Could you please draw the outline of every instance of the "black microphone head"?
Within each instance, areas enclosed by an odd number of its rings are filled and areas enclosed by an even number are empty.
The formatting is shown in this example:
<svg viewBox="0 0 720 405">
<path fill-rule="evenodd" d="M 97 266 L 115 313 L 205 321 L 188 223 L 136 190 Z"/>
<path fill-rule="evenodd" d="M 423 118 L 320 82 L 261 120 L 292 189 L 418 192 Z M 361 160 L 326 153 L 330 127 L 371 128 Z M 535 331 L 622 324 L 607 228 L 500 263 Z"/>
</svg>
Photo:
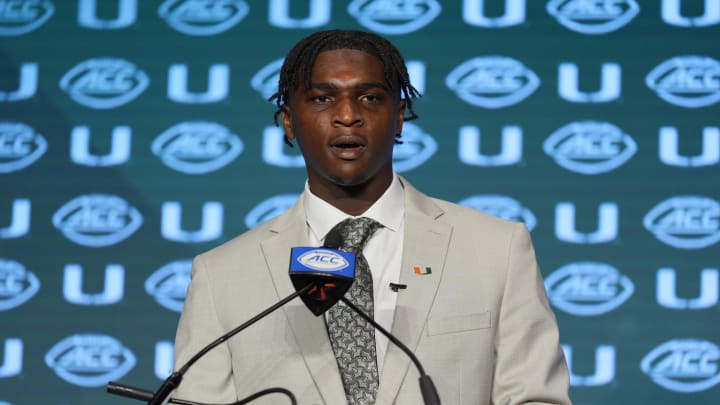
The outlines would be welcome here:
<svg viewBox="0 0 720 405">
<path fill-rule="evenodd" d="M 301 290 L 308 285 L 312 285 L 307 293 L 300 295 L 300 297 L 311 312 L 318 316 L 326 311 L 335 304 L 347 291 L 353 283 L 355 276 L 355 254 L 326 248 L 296 247 L 291 250 L 289 275 L 296 290 Z"/>
</svg>

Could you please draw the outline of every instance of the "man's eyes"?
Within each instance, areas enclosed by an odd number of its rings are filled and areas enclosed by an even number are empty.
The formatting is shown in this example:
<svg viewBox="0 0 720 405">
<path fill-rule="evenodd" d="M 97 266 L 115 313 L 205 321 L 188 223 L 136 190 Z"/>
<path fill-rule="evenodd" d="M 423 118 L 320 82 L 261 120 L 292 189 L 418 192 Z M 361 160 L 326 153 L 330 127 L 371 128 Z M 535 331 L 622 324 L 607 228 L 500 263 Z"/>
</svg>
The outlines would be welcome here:
<svg viewBox="0 0 720 405">
<path fill-rule="evenodd" d="M 374 94 L 366 94 L 361 97 L 361 100 L 368 103 L 376 103 L 380 101 L 381 101 L 381 96 Z"/>
<path fill-rule="evenodd" d="M 375 104 L 381 102 L 385 98 L 383 94 L 368 93 L 357 96 L 357 100 L 363 103 L 368 104 Z M 310 99 L 313 103 L 320 104 L 327 104 L 332 103 L 336 101 L 335 97 L 331 95 L 321 94 L 311 95 Z"/>
<path fill-rule="evenodd" d="M 323 104 L 327 103 L 331 101 L 331 97 L 330 97 L 326 95 L 317 95 L 312 98 L 312 99 L 314 102 Z"/>
</svg>

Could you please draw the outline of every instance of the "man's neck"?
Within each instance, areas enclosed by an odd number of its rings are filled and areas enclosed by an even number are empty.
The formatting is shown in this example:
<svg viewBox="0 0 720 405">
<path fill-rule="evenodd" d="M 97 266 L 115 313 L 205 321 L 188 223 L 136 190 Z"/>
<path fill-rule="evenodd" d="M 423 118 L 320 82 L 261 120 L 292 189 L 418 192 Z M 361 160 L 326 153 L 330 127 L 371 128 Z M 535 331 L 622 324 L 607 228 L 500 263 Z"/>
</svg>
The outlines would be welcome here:
<svg viewBox="0 0 720 405">
<path fill-rule="evenodd" d="M 347 214 L 353 216 L 359 216 L 369 209 L 385 192 L 392 182 L 393 177 L 391 175 L 388 180 L 381 183 L 377 182 L 365 183 L 360 185 L 344 186 L 334 185 L 330 187 L 326 187 L 309 182 L 309 186 L 312 193 Z"/>
</svg>

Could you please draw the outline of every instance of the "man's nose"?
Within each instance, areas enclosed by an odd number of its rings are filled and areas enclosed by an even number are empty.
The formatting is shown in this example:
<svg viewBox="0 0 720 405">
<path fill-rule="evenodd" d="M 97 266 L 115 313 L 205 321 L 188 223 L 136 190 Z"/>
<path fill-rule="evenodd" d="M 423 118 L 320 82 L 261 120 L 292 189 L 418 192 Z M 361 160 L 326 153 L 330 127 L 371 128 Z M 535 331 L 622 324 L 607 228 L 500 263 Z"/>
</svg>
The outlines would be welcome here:
<svg viewBox="0 0 720 405">
<path fill-rule="evenodd" d="M 362 115 L 356 101 L 346 98 L 342 98 L 337 101 L 333 125 L 344 126 L 355 126 L 362 125 L 363 123 Z"/>
</svg>

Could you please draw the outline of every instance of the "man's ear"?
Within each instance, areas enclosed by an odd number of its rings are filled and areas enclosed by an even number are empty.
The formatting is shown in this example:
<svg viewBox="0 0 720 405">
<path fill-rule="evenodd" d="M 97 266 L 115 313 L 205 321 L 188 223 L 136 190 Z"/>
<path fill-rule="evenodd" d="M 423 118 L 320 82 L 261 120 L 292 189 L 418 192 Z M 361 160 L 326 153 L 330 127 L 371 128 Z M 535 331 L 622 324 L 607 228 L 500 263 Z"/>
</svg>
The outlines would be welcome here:
<svg viewBox="0 0 720 405">
<path fill-rule="evenodd" d="M 282 125 L 284 129 L 286 139 L 291 140 L 296 139 L 293 131 L 292 122 L 292 112 L 290 106 L 285 104 L 280 107 L 280 111 L 282 120 Z"/>
<path fill-rule="evenodd" d="M 406 104 L 405 100 L 400 99 L 398 103 L 398 112 L 397 127 L 395 133 L 397 134 L 401 134 L 403 126 L 406 108 Z"/>
</svg>

